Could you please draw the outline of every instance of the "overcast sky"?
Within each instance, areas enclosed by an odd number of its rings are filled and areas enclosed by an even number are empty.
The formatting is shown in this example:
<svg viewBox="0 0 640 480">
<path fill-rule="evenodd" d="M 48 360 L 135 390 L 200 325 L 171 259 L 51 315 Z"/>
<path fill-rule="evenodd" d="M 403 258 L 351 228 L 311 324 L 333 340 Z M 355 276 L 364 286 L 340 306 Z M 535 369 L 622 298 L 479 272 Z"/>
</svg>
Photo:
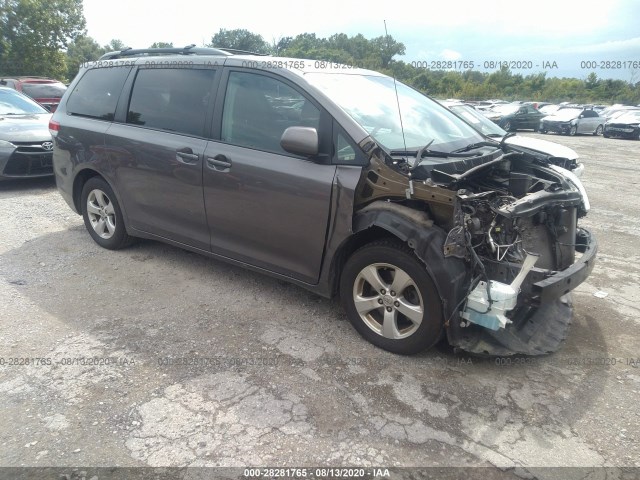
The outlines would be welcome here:
<svg viewBox="0 0 640 480">
<path fill-rule="evenodd" d="M 218 3 L 194 0 L 165 3 L 149 0 L 83 0 L 88 33 L 102 45 L 116 37 L 132 48 L 148 47 L 155 41 L 173 42 L 174 46 L 208 43 L 220 28 L 230 29 L 243 28 L 262 35 L 266 41 L 307 32 L 323 37 L 336 33 L 361 34 L 368 38 L 384 35 L 384 19 L 390 35 L 406 45 L 406 55 L 397 58 L 406 61 L 466 60 L 474 62 L 476 69 L 483 70 L 484 62 L 493 60 L 532 62 L 533 69 L 511 70 L 525 75 L 545 70 L 542 66 L 556 64 L 557 68 L 547 69 L 549 76 L 585 78 L 592 70 L 601 78 L 616 78 L 636 82 L 640 81 L 640 68 L 595 68 L 586 69 L 580 62 L 631 61 L 640 62 L 640 0 L 533 0 L 525 3 L 511 0 L 450 0 L 431 5 L 427 1 L 389 0 L 370 0 L 366 2 L 348 2 L 344 0 L 326 0 L 307 4 L 300 0 L 242 0 Z"/>
</svg>

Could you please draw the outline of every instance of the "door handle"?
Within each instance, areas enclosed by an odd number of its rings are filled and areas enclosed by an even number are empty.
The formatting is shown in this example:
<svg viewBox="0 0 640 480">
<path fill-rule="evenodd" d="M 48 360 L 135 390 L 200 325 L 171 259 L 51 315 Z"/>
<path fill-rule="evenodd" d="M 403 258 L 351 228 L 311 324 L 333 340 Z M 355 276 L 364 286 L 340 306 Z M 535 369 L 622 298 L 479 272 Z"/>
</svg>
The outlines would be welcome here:
<svg viewBox="0 0 640 480">
<path fill-rule="evenodd" d="M 206 160 L 207 162 L 207 166 L 211 169 L 220 172 L 228 172 L 232 165 L 229 159 L 225 155 L 219 154 L 212 158 L 208 156 Z"/>
<path fill-rule="evenodd" d="M 176 160 L 181 163 L 189 165 L 197 164 L 199 158 L 199 154 L 194 154 L 191 148 L 187 148 L 176 151 Z"/>
</svg>

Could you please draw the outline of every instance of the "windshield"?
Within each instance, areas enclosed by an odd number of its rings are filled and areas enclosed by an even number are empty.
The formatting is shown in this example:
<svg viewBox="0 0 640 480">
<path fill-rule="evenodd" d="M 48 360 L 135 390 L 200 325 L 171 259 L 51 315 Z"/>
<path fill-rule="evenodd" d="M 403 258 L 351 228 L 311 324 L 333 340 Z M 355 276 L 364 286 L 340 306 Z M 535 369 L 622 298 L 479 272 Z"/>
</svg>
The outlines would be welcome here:
<svg viewBox="0 0 640 480">
<path fill-rule="evenodd" d="M 508 115 L 514 113 L 519 110 L 520 106 L 521 105 L 506 104 L 504 105 L 496 105 L 496 106 L 492 108 L 490 113 L 496 113 L 502 115 Z"/>
<path fill-rule="evenodd" d="M 565 108 L 567 109 L 563 109 L 559 110 L 553 114 L 553 116 L 559 119 L 567 119 L 567 120 L 576 118 L 581 114 L 583 110 L 581 109 L 569 108 Z"/>
<path fill-rule="evenodd" d="M 39 105 L 27 97 L 13 90 L 6 89 L 8 90 L 0 90 L 0 115 L 17 114 L 48 114 L 49 112 Z"/>
<path fill-rule="evenodd" d="M 615 119 L 617 122 L 636 123 L 640 122 L 640 110 L 638 111 L 626 111 L 619 116 Z"/>
<path fill-rule="evenodd" d="M 22 86 L 22 92 L 33 98 L 61 98 L 65 92 L 67 88 L 64 84 L 60 83 L 24 83 Z"/>
<path fill-rule="evenodd" d="M 507 132 L 485 116 L 473 108 L 467 105 L 453 105 L 448 107 L 455 113 L 459 115 L 462 119 L 466 121 L 477 130 L 485 135 L 495 137 L 503 137 Z"/>
<path fill-rule="evenodd" d="M 386 76 L 312 72 L 305 75 L 310 84 L 320 89 L 332 100 L 345 111 L 383 147 L 388 150 L 403 150 L 405 146 L 409 150 L 415 150 L 431 143 L 430 149 L 448 153 L 474 143 L 483 141 L 483 137 L 472 128 L 444 107 L 415 90 L 397 81 L 397 100 L 393 79 Z M 399 108 L 402 115 L 402 128 L 399 113 Z"/>
</svg>

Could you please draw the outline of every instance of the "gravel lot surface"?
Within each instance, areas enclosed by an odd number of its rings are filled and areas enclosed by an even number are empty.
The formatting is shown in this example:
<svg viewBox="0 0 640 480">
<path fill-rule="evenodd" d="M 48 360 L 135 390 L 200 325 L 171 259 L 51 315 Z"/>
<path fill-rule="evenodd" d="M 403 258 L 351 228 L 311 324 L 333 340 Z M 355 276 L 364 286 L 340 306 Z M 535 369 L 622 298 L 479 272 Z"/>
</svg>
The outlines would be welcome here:
<svg viewBox="0 0 640 480">
<path fill-rule="evenodd" d="M 81 217 L 74 214 L 58 194 L 53 180 L 0 183 L 0 447 L 0 466 L 352 466 L 485 466 L 483 478 L 525 478 L 538 467 L 589 467 L 593 469 L 563 471 L 562 478 L 637 478 L 640 467 L 640 323 L 639 319 L 640 287 L 640 142 L 588 136 L 570 137 L 521 133 L 574 147 L 587 167 L 583 178 L 593 209 L 582 223 L 596 233 L 601 248 L 592 276 L 574 292 L 576 315 L 566 344 L 560 352 L 543 358 L 488 360 L 456 355 L 446 344 L 414 357 L 397 356 L 373 347 L 356 334 L 338 304 L 277 280 L 147 240 L 117 253 L 101 249 L 86 232 Z M 561 478 L 555 470 L 536 472 L 538 478 Z"/>
</svg>

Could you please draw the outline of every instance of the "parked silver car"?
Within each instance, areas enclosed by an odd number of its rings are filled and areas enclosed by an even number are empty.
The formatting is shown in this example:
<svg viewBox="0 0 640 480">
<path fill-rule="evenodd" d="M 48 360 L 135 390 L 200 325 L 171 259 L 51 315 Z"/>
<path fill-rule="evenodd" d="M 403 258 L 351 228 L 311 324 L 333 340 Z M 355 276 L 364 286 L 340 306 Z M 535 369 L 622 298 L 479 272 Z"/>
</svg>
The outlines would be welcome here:
<svg viewBox="0 0 640 480">
<path fill-rule="evenodd" d="M 0 180 L 10 178 L 40 177 L 53 175 L 52 160 L 53 147 L 52 138 L 47 126 L 52 115 L 46 110 L 27 96 L 7 87 L 0 87 Z"/>
<path fill-rule="evenodd" d="M 598 115 L 596 111 L 590 108 L 572 107 L 565 107 L 552 114 L 541 119 L 539 130 L 542 133 L 552 132 L 571 135 L 582 134 L 602 135 L 603 130 L 606 119 Z"/>
</svg>

